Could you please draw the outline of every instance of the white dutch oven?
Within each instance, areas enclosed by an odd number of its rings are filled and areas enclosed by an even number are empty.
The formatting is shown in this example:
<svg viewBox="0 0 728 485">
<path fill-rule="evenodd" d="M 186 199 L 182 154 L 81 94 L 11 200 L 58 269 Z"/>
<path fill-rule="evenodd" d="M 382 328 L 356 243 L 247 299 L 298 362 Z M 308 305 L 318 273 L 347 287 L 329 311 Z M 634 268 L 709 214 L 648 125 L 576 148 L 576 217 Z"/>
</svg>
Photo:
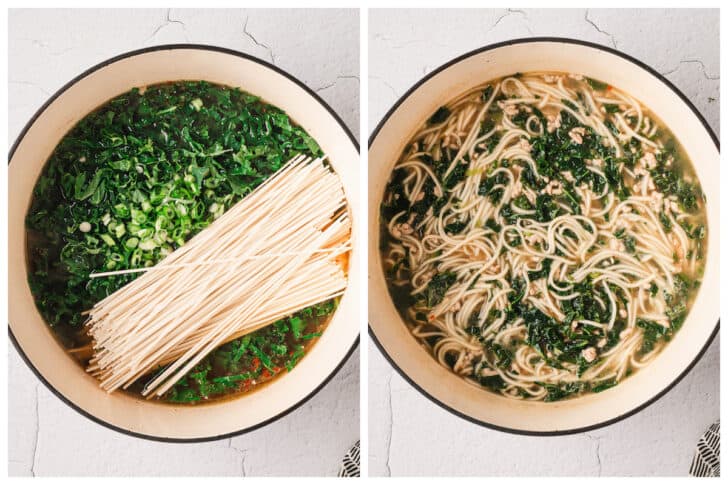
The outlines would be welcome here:
<svg viewBox="0 0 728 485">
<path fill-rule="evenodd" d="M 206 46 L 174 45 L 156 47 L 124 54 L 92 68 L 66 85 L 43 106 L 24 129 L 12 150 L 9 169 L 9 312 L 11 337 L 28 364 L 56 395 L 87 417 L 116 430 L 143 437 L 172 441 L 196 441 L 220 438 L 257 428 L 290 412 L 317 392 L 334 374 L 352 352 L 358 340 L 358 261 L 363 239 L 358 233 L 358 147 L 352 135 L 333 111 L 313 92 L 291 76 L 270 64 L 234 51 Z M 177 80 L 204 80 L 243 89 L 284 110 L 318 142 L 342 180 L 354 220 L 353 248 L 349 270 L 349 285 L 338 309 L 323 335 L 307 355 L 290 373 L 285 373 L 261 389 L 244 396 L 197 406 L 172 405 L 142 400 L 121 392 L 107 394 L 63 349 L 37 311 L 27 282 L 24 218 L 30 203 L 32 190 L 44 164 L 59 141 L 84 116 L 110 99 L 135 87 Z"/>
<path fill-rule="evenodd" d="M 507 431 L 528 434 L 561 434 L 586 430 L 614 422 L 641 410 L 664 394 L 686 374 L 702 355 L 717 332 L 719 313 L 719 153 L 716 139 L 699 113 L 675 87 L 651 68 L 617 51 L 588 43 L 566 39 L 538 38 L 509 41 L 471 52 L 444 65 L 420 81 L 397 102 L 371 136 L 369 150 L 369 269 L 369 316 L 370 334 L 393 366 L 414 386 L 426 396 L 457 415 L 483 425 Z M 632 95 L 657 114 L 675 134 L 692 161 L 707 199 L 708 233 L 706 270 L 700 291 L 683 327 L 653 362 L 615 387 L 600 393 L 554 403 L 515 401 L 475 387 L 441 366 L 426 352 L 409 332 L 390 299 L 385 281 L 379 249 L 379 208 L 389 176 L 405 145 L 424 121 L 440 106 L 461 93 L 490 80 L 514 73 L 547 70 L 579 73 L 608 83 Z"/>
</svg>

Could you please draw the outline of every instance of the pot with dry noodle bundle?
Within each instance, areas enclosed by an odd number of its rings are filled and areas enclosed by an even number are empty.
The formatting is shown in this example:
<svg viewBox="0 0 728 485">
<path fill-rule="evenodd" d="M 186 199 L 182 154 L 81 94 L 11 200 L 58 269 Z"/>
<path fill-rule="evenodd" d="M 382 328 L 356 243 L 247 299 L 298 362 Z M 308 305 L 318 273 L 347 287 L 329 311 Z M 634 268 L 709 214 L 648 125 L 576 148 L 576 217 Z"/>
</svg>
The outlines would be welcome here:
<svg viewBox="0 0 728 485">
<path fill-rule="evenodd" d="M 141 437 L 177 441 L 213 439 L 259 427 L 294 409 L 319 389 L 345 360 L 356 342 L 357 230 L 351 219 L 356 210 L 356 143 L 339 119 L 316 95 L 278 68 L 235 52 L 201 46 L 164 46 L 122 55 L 87 71 L 55 94 L 23 131 L 11 154 L 10 233 L 11 271 L 10 332 L 19 352 L 53 392 L 80 412 L 109 427 Z M 116 126 L 128 126 L 131 132 L 118 132 Z"/>
</svg>

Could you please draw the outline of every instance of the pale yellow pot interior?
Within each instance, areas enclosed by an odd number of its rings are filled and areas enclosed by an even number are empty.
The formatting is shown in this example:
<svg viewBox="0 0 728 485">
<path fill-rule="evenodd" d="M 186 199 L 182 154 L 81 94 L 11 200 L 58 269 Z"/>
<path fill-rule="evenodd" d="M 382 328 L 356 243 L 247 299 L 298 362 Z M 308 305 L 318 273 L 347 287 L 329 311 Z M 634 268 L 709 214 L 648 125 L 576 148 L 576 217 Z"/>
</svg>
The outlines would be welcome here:
<svg viewBox="0 0 728 485">
<path fill-rule="evenodd" d="M 648 71 L 617 55 L 592 47 L 560 42 L 541 41 L 500 47 L 475 54 L 448 67 L 423 83 L 402 102 L 381 127 L 369 150 L 369 181 L 368 226 L 370 243 L 368 253 L 369 289 L 369 324 L 378 342 L 399 369 L 435 400 L 464 415 L 480 422 L 517 431 L 545 433 L 569 431 L 607 422 L 631 412 L 656 396 L 680 376 L 699 355 L 716 327 L 719 315 L 718 285 L 719 233 L 719 153 L 708 132 L 687 105 L 666 85 Z M 613 388 L 601 393 L 555 403 L 530 402 L 507 399 L 469 384 L 441 366 L 422 348 L 405 327 L 390 298 L 385 283 L 379 250 L 379 206 L 389 176 L 406 143 L 421 124 L 440 106 L 457 95 L 486 81 L 510 74 L 537 70 L 551 70 L 577 73 L 604 81 L 631 94 L 656 113 L 676 135 L 692 160 L 707 198 L 708 228 L 708 246 L 706 270 L 701 289 L 685 324 L 672 341 L 653 363 Z"/>
<path fill-rule="evenodd" d="M 97 70 L 75 83 L 50 104 L 25 134 L 13 155 L 9 169 L 9 315 L 11 330 L 23 352 L 37 370 L 57 392 L 83 411 L 112 426 L 151 437 L 181 439 L 195 439 L 213 437 L 250 428 L 277 416 L 295 406 L 315 390 L 342 362 L 358 337 L 358 305 L 359 257 L 365 239 L 359 234 L 358 153 L 357 148 L 333 115 L 301 86 L 270 68 L 251 60 L 218 51 L 187 48 L 152 51 L 121 59 Z M 338 309 L 322 337 L 295 368 L 259 390 L 242 397 L 198 406 L 176 406 L 140 400 L 123 393 L 106 394 L 58 344 L 36 309 L 27 283 L 24 241 L 24 220 L 35 182 L 45 162 L 63 135 L 88 113 L 108 100 L 134 87 L 175 80 L 203 80 L 241 88 L 284 110 L 318 142 L 342 180 L 354 220 L 353 249 L 349 272 L 349 285 Z"/>
</svg>

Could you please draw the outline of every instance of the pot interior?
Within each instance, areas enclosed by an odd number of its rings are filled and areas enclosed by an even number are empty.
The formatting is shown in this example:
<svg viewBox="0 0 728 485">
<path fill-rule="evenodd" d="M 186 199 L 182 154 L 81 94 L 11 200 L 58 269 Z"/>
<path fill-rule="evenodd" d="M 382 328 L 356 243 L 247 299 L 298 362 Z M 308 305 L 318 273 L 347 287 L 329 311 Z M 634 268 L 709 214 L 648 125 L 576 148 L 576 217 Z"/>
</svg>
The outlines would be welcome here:
<svg viewBox="0 0 728 485">
<path fill-rule="evenodd" d="M 70 84 L 46 106 L 21 137 L 12 155 L 9 171 L 11 189 L 9 197 L 9 278 L 10 328 L 22 353 L 52 389 L 79 410 L 112 427 L 153 438 L 170 439 L 202 439 L 245 430 L 266 422 L 293 408 L 309 396 L 328 379 L 347 356 L 358 336 L 357 323 L 359 267 L 357 262 L 362 238 L 358 234 L 358 184 L 356 178 L 358 151 L 348 132 L 324 104 L 291 78 L 253 59 L 214 49 L 187 47 L 154 49 L 129 54 L 100 66 Z M 201 80 L 241 88 L 284 110 L 318 142 L 342 181 L 353 218 L 353 249 L 349 265 L 349 284 L 337 310 L 321 338 L 290 373 L 285 373 L 258 390 L 238 397 L 195 406 L 174 405 L 143 400 L 122 392 L 107 394 L 62 348 L 36 309 L 26 278 L 24 218 L 30 203 L 32 190 L 44 164 L 62 137 L 84 116 L 110 99 L 135 87 L 178 80 Z"/>
<path fill-rule="evenodd" d="M 401 372 L 411 379 L 420 390 L 442 405 L 477 422 L 520 432 L 549 433 L 571 431 L 608 422 L 632 412 L 665 390 L 695 362 L 711 339 L 718 319 L 718 260 L 719 236 L 718 148 L 702 121 L 672 89 L 655 75 L 624 57 L 599 48 L 557 40 L 514 43 L 476 52 L 435 73 L 418 84 L 384 120 L 370 145 L 369 154 L 369 296 L 369 325 L 382 350 Z M 685 323 L 672 340 L 651 364 L 612 388 L 600 393 L 552 403 L 520 401 L 503 397 L 468 383 L 437 363 L 409 332 L 390 298 L 384 277 L 379 245 L 379 208 L 389 176 L 405 145 L 425 120 L 442 105 L 459 94 L 490 80 L 517 72 L 556 71 L 581 74 L 608 83 L 633 96 L 654 112 L 677 137 L 693 164 L 707 199 L 708 241 L 706 269 L 701 288 Z"/>
</svg>

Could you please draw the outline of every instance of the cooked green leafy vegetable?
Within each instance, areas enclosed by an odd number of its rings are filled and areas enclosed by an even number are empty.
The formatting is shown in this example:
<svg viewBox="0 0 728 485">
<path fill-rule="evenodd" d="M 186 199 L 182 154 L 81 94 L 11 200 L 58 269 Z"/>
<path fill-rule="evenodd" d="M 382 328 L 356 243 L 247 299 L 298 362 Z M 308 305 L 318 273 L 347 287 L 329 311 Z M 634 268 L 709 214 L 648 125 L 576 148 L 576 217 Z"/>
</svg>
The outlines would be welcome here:
<svg viewBox="0 0 728 485">
<path fill-rule="evenodd" d="M 166 400 L 179 403 L 200 401 L 239 391 L 247 391 L 274 377 L 285 370 L 290 371 L 302 357 L 308 340 L 321 335 L 319 331 L 335 308 L 335 299 L 301 311 L 253 333 L 225 344 L 208 355 L 184 378 L 177 383 L 165 396 Z"/>
<path fill-rule="evenodd" d="M 199 81 L 182 81 L 134 89 L 109 101 L 75 125 L 56 147 L 37 181 L 26 220 L 30 272 L 28 279 L 39 311 L 67 347 L 77 347 L 88 342 L 82 327 L 85 310 L 134 279 L 135 274 L 89 279 L 89 273 L 152 266 L 195 235 L 279 169 L 287 160 L 299 153 L 317 157 L 323 153 L 315 141 L 283 111 L 244 91 Z M 228 344 L 213 352 L 170 392 L 169 399 L 180 402 L 193 401 L 215 395 L 281 367 L 292 367 L 302 354 L 304 341 L 312 339 L 312 324 L 333 311 L 334 301 L 312 308 L 295 317 Z M 256 357 L 265 369 L 251 364 Z"/>
<path fill-rule="evenodd" d="M 517 73 L 470 89 L 432 113 L 405 147 L 393 170 L 380 207 L 381 248 L 390 295 L 412 331 L 440 362 L 462 377 L 511 398 L 556 401 L 588 392 L 601 392 L 613 386 L 651 359 L 684 323 L 704 270 L 706 229 L 705 201 L 697 176 L 675 137 L 648 108 L 606 83 L 574 73 Z"/>
<path fill-rule="evenodd" d="M 434 124 L 442 123 L 449 117 L 450 113 L 449 109 L 443 106 L 438 109 L 431 117 L 429 120 L 429 123 Z"/>
<path fill-rule="evenodd" d="M 433 307 L 440 303 L 448 289 L 456 280 L 456 275 L 453 273 L 439 273 L 432 278 L 422 296 L 425 300 L 428 307 Z"/>
</svg>

